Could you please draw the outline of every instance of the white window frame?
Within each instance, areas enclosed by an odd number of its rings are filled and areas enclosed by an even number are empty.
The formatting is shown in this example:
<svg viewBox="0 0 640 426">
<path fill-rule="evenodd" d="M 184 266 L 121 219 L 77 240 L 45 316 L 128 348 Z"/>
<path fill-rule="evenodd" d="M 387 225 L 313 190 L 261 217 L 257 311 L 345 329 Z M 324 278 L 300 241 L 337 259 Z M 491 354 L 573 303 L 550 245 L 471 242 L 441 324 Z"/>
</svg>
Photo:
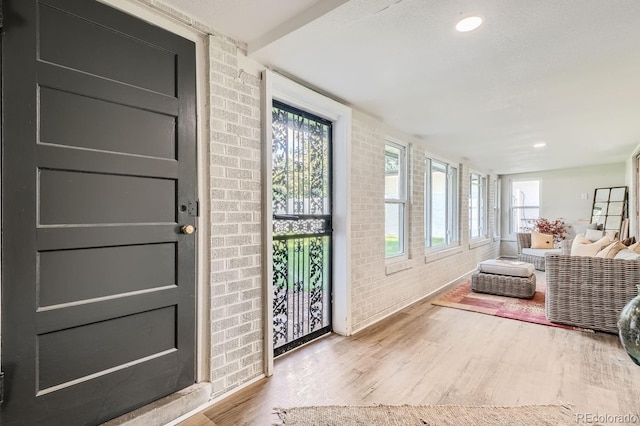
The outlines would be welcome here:
<svg viewBox="0 0 640 426">
<path fill-rule="evenodd" d="M 352 109 L 272 71 L 267 69 L 262 74 L 262 105 L 263 164 L 272 165 L 271 153 L 272 139 L 272 106 L 275 99 L 327 119 L 333 122 L 333 181 L 342 183 L 334 186 L 332 217 L 333 232 L 332 237 L 332 281 L 333 285 L 332 328 L 335 333 L 346 336 L 352 335 L 353 330 L 352 326 L 351 279 L 352 275 L 351 248 L 351 144 Z M 263 276 L 264 324 L 263 331 L 265 336 L 273 336 L 273 300 L 272 221 L 272 182 L 271 167 L 262 167 L 263 191 L 263 243 L 264 253 Z M 273 339 L 265 337 L 263 351 L 266 377 L 274 373 Z"/>
<path fill-rule="evenodd" d="M 459 207 L 460 207 L 459 197 L 460 191 L 460 166 L 452 162 L 429 155 L 425 157 L 425 191 L 424 195 L 425 199 L 425 238 L 424 242 L 426 251 L 434 251 L 445 250 L 460 245 Z M 431 189 L 432 167 L 433 161 L 445 166 L 446 174 L 446 233 L 445 242 L 441 244 L 432 245 L 431 241 L 432 217 L 432 200 Z"/>
<path fill-rule="evenodd" d="M 399 189 L 399 198 L 387 198 L 385 193 L 385 213 L 387 204 L 393 204 L 400 205 L 402 209 L 401 220 L 399 224 L 399 237 L 402 249 L 399 253 L 392 255 L 386 255 L 386 241 L 385 244 L 385 259 L 389 261 L 407 259 L 409 251 L 408 226 L 408 207 L 407 209 L 408 179 L 409 174 L 408 167 L 408 145 L 400 141 L 394 139 L 386 138 L 385 143 L 385 158 L 387 145 L 400 151 L 399 165 L 400 169 L 399 178 L 400 182 Z M 386 215 L 385 217 L 385 225 L 386 223 Z"/>
<path fill-rule="evenodd" d="M 469 228 L 469 240 L 475 240 L 486 239 L 488 236 L 488 189 L 487 185 L 488 177 L 486 174 L 482 174 L 478 172 L 471 171 L 469 175 Z M 478 225 L 478 235 L 473 236 L 473 216 L 471 213 L 472 205 L 471 201 L 472 195 L 472 184 L 474 175 L 478 177 L 480 182 L 478 196 L 479 201 L 477 205 L 479 222 Z"/>
<path fill-rule="evenodd" d="M 494 240 L 496 241 L 500 240 L 501 236 L 501 216 L 500 218 L 501 210 L 501 195 L 502 179 L 498 178 L 494 180 L 494 209 Z"/>
<path fill-rule="evenodd" d="M 540 178 L 532 178 L 530 179 L 526 179 L 510 180 L 509 197 L 509 230 L 510 234 L 514 234 L 520 232 L 517 228 L 513 222 L 514 214 L 514 210 L 519 209 L 519 210 L 530 209 L 538 209 L 538 213 L 540 213 L 540 205 L 532 205 L 514 206 L 513 202 L 514 200 L 513 187 L 514 183 L 521 182 L 538 182 L 538 199 L 540 202 L 540 198 L 542 182 Z"/>
</svg>

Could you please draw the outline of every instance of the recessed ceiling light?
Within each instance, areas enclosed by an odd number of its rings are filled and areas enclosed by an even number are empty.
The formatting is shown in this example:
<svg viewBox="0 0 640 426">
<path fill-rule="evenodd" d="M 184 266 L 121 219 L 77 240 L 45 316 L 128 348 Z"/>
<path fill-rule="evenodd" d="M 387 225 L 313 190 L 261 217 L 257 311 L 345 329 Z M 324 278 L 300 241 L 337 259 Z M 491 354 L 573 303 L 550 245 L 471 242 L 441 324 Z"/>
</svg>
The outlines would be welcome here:
<svg viewBox="0 0 640 426">
<path fill-rule="evenodd" d="M 535 148 L 541 148 L 546 146 L 546 143 L 544 142 L 539 142 L 541 143 L 537 143 L 532 146 Z"/>
<path fill-rule="evenodd" d="M 473 30 L 479 27 L 482 23 L 482 18 L 476 16 L 466 17 L 468 18 L 463 19 L 456 24 L 456 30 L 460 32 L 468 32 Z"/>
</svg>

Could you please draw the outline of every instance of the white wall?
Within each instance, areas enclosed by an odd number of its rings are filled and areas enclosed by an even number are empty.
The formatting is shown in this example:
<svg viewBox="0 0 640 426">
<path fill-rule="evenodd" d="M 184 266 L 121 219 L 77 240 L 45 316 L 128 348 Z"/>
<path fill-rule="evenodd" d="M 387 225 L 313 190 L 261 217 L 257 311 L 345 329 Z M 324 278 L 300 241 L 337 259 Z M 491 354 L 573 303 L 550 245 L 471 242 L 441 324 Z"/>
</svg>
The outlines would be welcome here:
<svg viewBox="0 0 640 426">
<path fill-rule="evenodd" d="M 501 222 L 502 230 L 502 240 L 508 242 L 515 241 L 515 234 L 510 233 L 509 224 L 511 182 L 515 180 L 540 180 L 540 216 L 550 219 L 563 218 L 567 223 L 575 226 L 589 221 L 593 201 L 594 189 L 601 187 L 618 186 L 627 185 L 626 173 L 627 165 L 623 163 L 615 163 L 584 167 L 563 169 L 520 174 L 502 175 L 502 218 Z M 501 254 L 506 255 L 514 255 L 515 244 L 503 244 Z M 582 198 L 583 194 L 587 194 L 587 199 Z"/>
</svg>

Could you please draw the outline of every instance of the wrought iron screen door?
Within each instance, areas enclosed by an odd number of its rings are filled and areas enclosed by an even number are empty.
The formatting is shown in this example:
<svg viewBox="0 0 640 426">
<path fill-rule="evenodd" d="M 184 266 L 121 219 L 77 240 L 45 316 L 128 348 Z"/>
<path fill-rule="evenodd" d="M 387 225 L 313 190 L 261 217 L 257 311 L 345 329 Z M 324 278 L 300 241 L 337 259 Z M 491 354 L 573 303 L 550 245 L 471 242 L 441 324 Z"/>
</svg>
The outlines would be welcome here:
<svg viewBox="0 0 640 426">
<path fill-rule="evenodd" d="M 273 339 L 275 356 L 283 353 L 331 331 L 331 171 L 331 145 L 332 131 L 331 122 L 275 101 L 273 105 L 272 187 L 273 211 L 273 286 L 274 290 L 273 313 L 274 330 Z"/>
</svg>

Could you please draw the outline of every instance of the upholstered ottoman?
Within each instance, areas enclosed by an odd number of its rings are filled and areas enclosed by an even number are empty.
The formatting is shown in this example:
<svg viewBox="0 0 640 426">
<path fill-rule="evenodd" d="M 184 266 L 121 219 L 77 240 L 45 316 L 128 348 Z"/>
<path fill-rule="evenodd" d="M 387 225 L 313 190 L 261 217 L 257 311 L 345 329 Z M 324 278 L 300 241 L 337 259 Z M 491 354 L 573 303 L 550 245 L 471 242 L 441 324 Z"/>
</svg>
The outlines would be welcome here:
<svg viewBox="0 0 640 426">
<path fill-rule="evenodd" d="M 489 260 L 478 263 L 478 271 L 472 275 L 472 291 L 521 298 L 532 298 L 536 290 L 536 278 L 534 274 L 534 265 L 525 262 L 504 260 Z"/>
</svg>

